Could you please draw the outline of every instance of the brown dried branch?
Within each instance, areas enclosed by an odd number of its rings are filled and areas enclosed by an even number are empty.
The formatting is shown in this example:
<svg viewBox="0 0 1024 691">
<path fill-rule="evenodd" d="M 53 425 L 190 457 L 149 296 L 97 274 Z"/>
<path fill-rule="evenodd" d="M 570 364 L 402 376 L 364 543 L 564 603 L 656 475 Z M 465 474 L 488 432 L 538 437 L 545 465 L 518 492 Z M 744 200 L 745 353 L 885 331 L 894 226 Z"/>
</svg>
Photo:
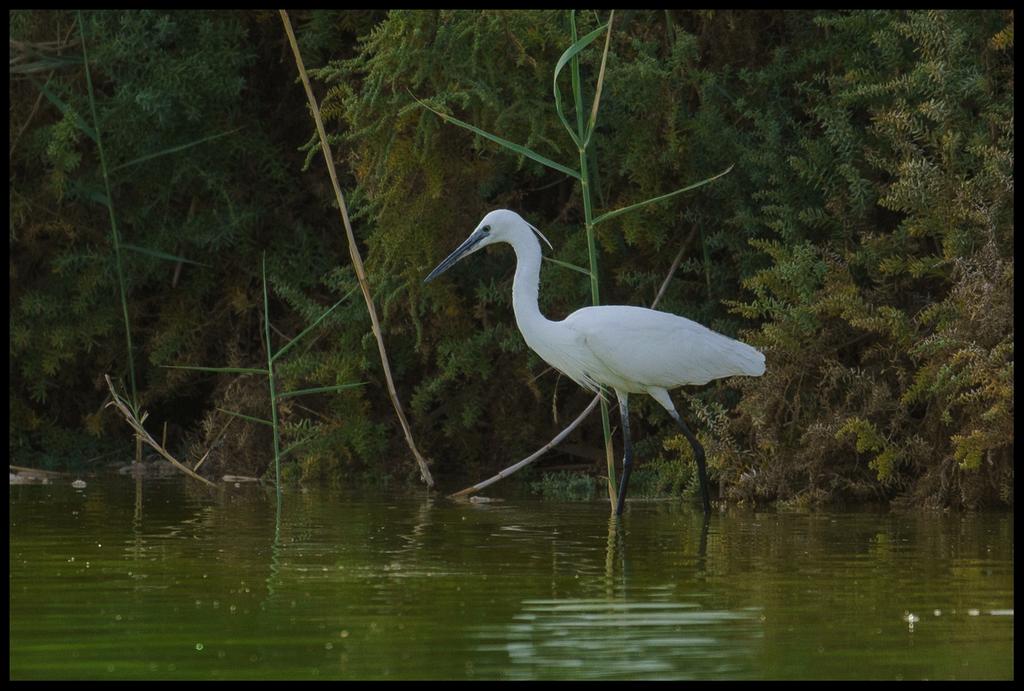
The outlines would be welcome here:
<svg viewBox="0 0 1024 691">
<path fill-rule="evenodd" d="M 141 420 L 137 419 L 131 408 L 127 403 L 116 391 L 109 375 L 103 375 L 111 392 L 112 399 L 105 407 L 114 406 L 119 410 L 136 433 L 136 438 L 147 444 L 163 457 L 184 473 L 189 476 L 211 487 L 218 486 L 197 474 L 177 460 L 158 443 L 144 428 L 143 423 L 148 414 L 143 414 Z"/>
<path fill-rule="evenodd" d="M 376 339 L 390 398 L 404 433 L 406 441 L 419 467 L 423 481 L 431 488 L 435 485 L 425 460 L 416 447 L 409 424 L 406 418 L 395 388 L 384 343 L 383 336 L 371 294 L 369 285 L 347 211 L 347 207 L 339 184 L 331 152 L 318 105 L 314 95 L 288 15 L 285 10 L 279 10 L 294 56 L 300 77 L 303 83 L 317 129 L 322 149 L 341 214 L 347 237 L 349 250 L 355 272 L 366 303 L 371 322 L 372 331 Z"/>
</svg>

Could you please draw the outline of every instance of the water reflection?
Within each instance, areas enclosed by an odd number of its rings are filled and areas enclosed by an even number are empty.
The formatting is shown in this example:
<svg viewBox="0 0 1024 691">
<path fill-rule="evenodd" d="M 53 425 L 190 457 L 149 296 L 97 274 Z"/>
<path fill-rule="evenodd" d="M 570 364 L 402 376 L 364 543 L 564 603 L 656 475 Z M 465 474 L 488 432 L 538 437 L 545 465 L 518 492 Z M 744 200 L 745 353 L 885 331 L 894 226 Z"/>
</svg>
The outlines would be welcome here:
<svg viewBox="0 0 1024 691">
<path fill-rule="evenodd" d="M 604 558 L 603 597 L 570 597 L 521 600 L 518 608 L 505 623 L 476 627 L 477 651 L 491 657 L 496 663 L 478 670 L 482 675 L 508 679 L 577 679 L 606 678 L 641 679 L 683 679 L 741 675 L 749 669 L 752 650 L 762 635 L 758 608 L 740 610 L 710 609 L 698 598 L 680 598 L 676 581 L 655 585 L 632 582 L 627 534 L 630 520 L 608 516 Z M 689 577 L 697 581 L 704 575 L 709 522 L 701 519 L 695 547 L 676 546 L 682 557 L 694 551 Z"/>
<path fill-rule="evenodd" d="M 560 505 L 529 500 L 457 505 L 428 496 L 367 498 L 329 492 L 288 492 L 278 512 L 273 491 L 252 487 L 216 495 L 172 483 L 145 483 L 145 495 L 128 480 L 114 486 L 92 481 L 87 488 L 11 487 L 10 661 L 12 678 L 372 678 L 495 679 L 638 678 L 1012 678 L 1013 637 L 1013 515 L 849 514 L 790 514 L 729 511 L 706 522 L 695 507 L 675 502 L 636 502 L 623 520 L 610 519 L 605 503 Z"/>
<path fill-rule="evenodd" d="M 488 670 L 496 676 L 513 679 L 564 678 L 688 679 L 715 676 L 738 676 L 749 669 L 752 650 L 761 633 L 756 611 L 746 612 L 704 609 L 701 603 L 670 601 L 671 592 L 660 593 L 651 591 L 641 600 L 624 599 L 612 601 L 603 599 L 525 600 L 511 623 L 501 627 L 485 627 L 477 634 L 481 641 L 478 650 L 506 652 L 511 666 L 498 665 Z"/>
</svg>

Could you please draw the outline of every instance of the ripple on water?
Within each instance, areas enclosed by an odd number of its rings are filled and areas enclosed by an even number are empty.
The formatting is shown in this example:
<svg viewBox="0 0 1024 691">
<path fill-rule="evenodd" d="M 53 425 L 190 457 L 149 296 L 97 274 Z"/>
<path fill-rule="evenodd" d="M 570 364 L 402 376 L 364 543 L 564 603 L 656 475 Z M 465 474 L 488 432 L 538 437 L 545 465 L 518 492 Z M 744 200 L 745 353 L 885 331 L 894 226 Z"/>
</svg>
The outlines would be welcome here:
<svg viewBox="0 0 1024 691">
<path fill-rule="evenodd" d="M 489 673 L 511 679 L 558 678 L 587 678 L 686 679 L 726 673 L 741 674 L 748 666 L 753 647 L 761 636 L 760 611 L 754 608 L 737 611 L 709 609 L 698 603 L 592 599 L 525 599 L 512 620 L 500 626 L 481 626 L 477 632 L 478 651 L 494 657 L 495 666 Z"/>
</svg>

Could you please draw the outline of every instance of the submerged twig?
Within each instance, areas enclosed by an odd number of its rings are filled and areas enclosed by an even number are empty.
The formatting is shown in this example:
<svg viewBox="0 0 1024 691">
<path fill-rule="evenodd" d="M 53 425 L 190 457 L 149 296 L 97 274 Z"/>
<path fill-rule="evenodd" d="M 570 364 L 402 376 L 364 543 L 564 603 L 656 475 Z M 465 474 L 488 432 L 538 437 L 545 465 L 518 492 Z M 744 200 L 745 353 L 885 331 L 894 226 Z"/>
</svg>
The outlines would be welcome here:
<svg viewBox="0 0 1024 691">
<path fill-rule="evenodd" d="M 225 482 L 233 482 L 237 483 L 246 482 L 250 482 L 259 483 L 260 479 L 255 477 L 245 476 L 232 475 L 224 475 L 221 479 Z"/>
<path fill-rule="evenodd" d="M 185 474 L 211 487 L 216 487 L 215 484 L 197 474 L 177 460 L 147 432 L 142 423 L 147 415 L 143 413 L 142 420 L 136 418 L 130 405 L 117 393 L 109 375 L 104 375 L 113 399 L 104 407 L 114 406 L 120 411 L 135 432 L 138 440 L 147 444 L 155 450 L 162 456 Z"/>
<path fill-rule="evenodd" d="M 536 460 L 549 450 L 564 440 L 578 425 L 592 413 L 601 399 L 599 394 L 590 403 L 586 409 L 571 423 L 550 441 L 531 455 L 484 481 L 455 493 L 449 495 L 452 499 L 477 492 L 498 481 L 518 471 Z"/>
<path fill-rule="evenodd" d="M 29 475 L 37 475 L 43 477 L 68 477 L 72 476 L 68 473 L 38 469 L 10 464 L 9 463 L 9 468 L 14 471 Z"/>
<path fill-rule="evenodd" d="M 303 83 L 317 129 L 322 149 L 346 232 L 350 254 L 355 272 L 366 303 L 384 371 L 388 392 L 404 433 L 406 441 L 416 460 L 423 480 L 430 487 L 434 487 L 434 482 L 425 460 L 416 447 L 409 424 L 406 418 L 395 388 L 383 339 L 382 331 L 379 323 L 367 278 L 351 225 L 343 195 L 338 180 L 330 148 L 318 105 L 311 86 L 291 24 L 286 10 L 279 10 L 294 56 L 300 77 Z"/>
</svg>

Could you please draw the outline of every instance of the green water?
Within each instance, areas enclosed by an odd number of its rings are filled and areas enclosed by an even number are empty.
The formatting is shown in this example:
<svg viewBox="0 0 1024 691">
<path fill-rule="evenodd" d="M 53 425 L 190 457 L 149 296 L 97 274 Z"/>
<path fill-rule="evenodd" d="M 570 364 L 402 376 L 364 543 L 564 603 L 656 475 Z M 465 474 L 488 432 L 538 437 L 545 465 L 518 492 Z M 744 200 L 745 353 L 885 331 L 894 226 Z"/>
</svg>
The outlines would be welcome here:
<svg viewBox="0 0 1024 691">
<path fill-rule="evenodd" d="M 322 491 L 286 493 L 278 522 L 272 493 L 250 486 L 214 494 L 173 481 L 147 482 L 138 495 L 135 480 L 92 482 L 82 491 L 64 485 L 10 487 L 10 678 L 143 679 L 417 678 L 432 679 L 718 679 L 795 678 L 1011 679 L 1013 675 L 1013 514 L 758 513 L 733 509 L 712 517 L 705 531 L 696 503 L 632 501 L 622 521 L 609 520 L 606 502 L 561 504 L 522 499 L 486 504 L 457 504 L 423 495 L 366 498 Z"/>
</svg>

